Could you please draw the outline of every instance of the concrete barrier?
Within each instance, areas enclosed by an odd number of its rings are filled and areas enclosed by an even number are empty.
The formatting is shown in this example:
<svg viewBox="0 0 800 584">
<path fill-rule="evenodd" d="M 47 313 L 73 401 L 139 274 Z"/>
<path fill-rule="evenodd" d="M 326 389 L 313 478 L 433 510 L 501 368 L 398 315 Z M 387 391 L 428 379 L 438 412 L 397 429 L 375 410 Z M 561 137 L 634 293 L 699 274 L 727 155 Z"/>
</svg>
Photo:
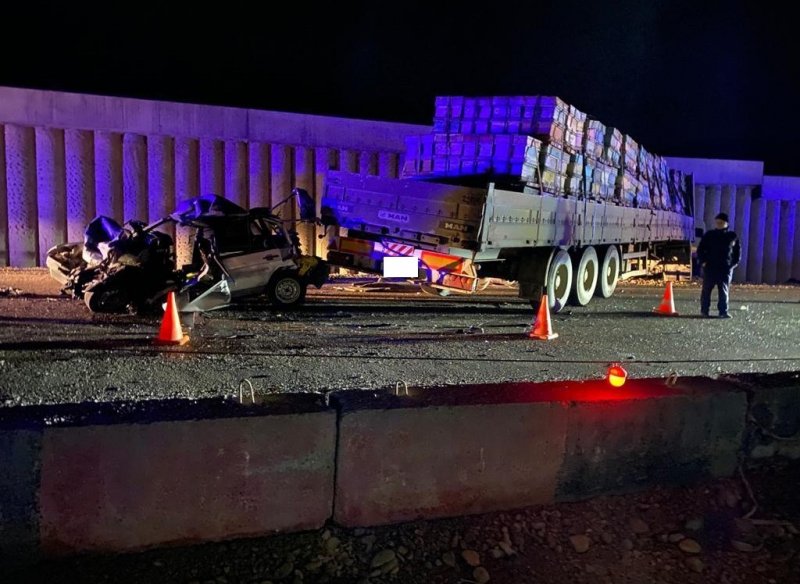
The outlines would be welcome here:
<svg viewBox="0 0 800 584">
<path fill-rule="evenodd" d="M 35 549 L 47 555 L 89 551 L 98 552 L 127 551 L 168 544 L 199 542 L 317 528 L 330 517 L 332 509 L 336 413 L 320 404 L 315 396 L 292 395 L 263 406 L 246 407 L 220 400 L 156 402 L 139 404 L 107 405 L 95 411 L 81 405 L 56 408 L 24 408 L 0 414 L 4 429 L 0 437 L 4 474 L 0 474 L 3 504 L 1 549 L 10 556 Z"/>
<path fill-rule="evenodd" d="M 557 500 L 583 499 L 598 494 L 626 492 L 657 484 L 675 484 L 688 483 L 708 477 L 730 476 L 735 470 L 743 433 L 747 407 L 746 394 L 734 385 L 705 378 L 682 378 L 672 387 L 653 380 L 631 380 L 617 399 L 597 401 L 575 400 L 569 409 L 565 455 L 558 479 Z"/>
<path fill-rule="evenodd" d="M 346 392 L 334 396 L 340 412 L 334 521 L 347 526 L 366 526 L 424 518 L 461 515 L 549 502 L 553 502 L 557 473 L 563 457 L 567 410 L 563 404 L 547 400 L 542 392 L 519 399 L 526 388 L 476 386 L 424 391 L 419 397 L 400 398 L 387 395 L 370 396 L 364 392 Z"/>
<path fill-rule="evenodd" d="M 38 529 L 38 487 L 39 483 L 41 432 L 19 426 L 0 429 L 0 561 L 5 566 L 12 564 L 16 561 L 37 556 L 39 536 Z"/>
<path fill-rule="evenodd" d="M 596 494 L 631 490 L 659 482 L 687 482 L 708 476 L 725 476 L 734 472 L 747 406 L 745 394 L 733 385 L 700 378 L 688 378 L 670 387 L 659 380 L 632 380 L 618 391 L 599 381 L 507 384 L 500 386 L 476 386 L 426 391 L 410 397 L 370 396 L 362 392 L 345 392 L 334 396 L 340 412 L 334 521 L 349 526 L 365 526 L 422 518 L 450 516 L 585 498 Z"/>
<path fill-rule="evenodd" d="M 387 392 L 343 392 L 332 395 L 332 408 L 310 394 L 271 396 L 265 404 L 246 406 L 220 399 L 0 408 L 0 562 L 79 552 L 111 552 L 318 528 L 331 518 L 343 526 L 365 526 L 508 509 L 633 490 L 654 484 L 682 483 L 733 474 L 739 457 L 800 456 L 800 373 L 725 377 L 721 379 L 685 378 L 670 386 L 662 380 L 631 380 L 619 390 L 601 381 L 509 384 L 409 390 L 409 395 L 397 396 Z"/>
<path fill-rule="evenodd" d="M 748 422 L 743 443 L 743 451 L 752 458 L 765 458 L 775 456 L 781 456 L 796 459 L 800 458 L 800 373 L 796 372 L 773 374 L 748 374 L 733 376 L 726 376 L 726 379 L 746 390 L 749 396 Z"/>
</svg>

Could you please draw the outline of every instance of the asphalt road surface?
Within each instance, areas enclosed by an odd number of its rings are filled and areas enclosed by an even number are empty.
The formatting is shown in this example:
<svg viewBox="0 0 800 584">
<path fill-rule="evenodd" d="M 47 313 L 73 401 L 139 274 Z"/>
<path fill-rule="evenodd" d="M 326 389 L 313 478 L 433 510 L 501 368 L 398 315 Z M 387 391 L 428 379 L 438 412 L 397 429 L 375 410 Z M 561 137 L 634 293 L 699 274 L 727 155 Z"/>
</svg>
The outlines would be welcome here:
<svg viewBox="0 0 800 584">
<path fill-rule="evenodd" d="M 236 395 L 241 381 L 249 378 L 258 392 L 394 388 L 399 381 L 412 386 L 592 378 L 602 377 L 609 362 L 624 361 L 631 376 L 700 375 L 716 376 L 722 373 L 795 370 L 800 367 L 800 286 L 734 286 L 730 320 L 699 318 L 699 285 L 682 283 L 674 288 L 679 317 L 655 317 L 651 312 L 661 299 L 662 284 L 625 284 L 610 300 L 595 299 L 589 306 L 554 315 L 555 341 L 528 340 L 526 333 L 534 316 L 529 305 L 510 287 L 495 284 L 476 296 L 433 297 L 406 283 L 384 290 L 366 289 L 349 280 L 338 280 L 310 293 L 305 307 L 293 312 L 275 311 L 259 299 L 201 316 L 190 329 L 191 340 L 188 346 L 161 348 L 150 343 L 159 325 L 158 318 L 91 314 L 82 302 L 58 296 L 58 285 L 42 270 L 4 270 L 0 270 L 0 405 Z"/>
</svg>

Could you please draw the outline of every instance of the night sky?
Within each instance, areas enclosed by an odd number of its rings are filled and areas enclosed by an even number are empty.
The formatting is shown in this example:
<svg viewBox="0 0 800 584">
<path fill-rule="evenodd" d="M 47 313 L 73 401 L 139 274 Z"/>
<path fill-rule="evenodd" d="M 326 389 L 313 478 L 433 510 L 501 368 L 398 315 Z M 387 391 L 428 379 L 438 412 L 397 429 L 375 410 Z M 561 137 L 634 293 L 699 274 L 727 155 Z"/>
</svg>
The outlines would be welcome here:
<svg viewBox="0 0 800 584">
<path fill-rule="evenodd" d="M 272 3 L 213 2 L 182 12 L 163 0 L 156 12 L 136 2 L 108 2 L 103 10 L 76 7 L 75 3 L 27 4 L 4 10 L 4 32 L 0 37 L 0 84 L 5 85 L 205 103 L 430 124 L 436 94 L 507 95 L 556 94 L 598 119 L 631 134 L 650 150 L 665 155 L 766 160 L 769 174 L 800 174 L 800 31 L 791 17 L 765 2 L 661 1 L 651 0 L 528 2 L 331 2 L 320 8 L 316 2 L 288 2 L 279 17 L 268 10 Z"/>
</svg>

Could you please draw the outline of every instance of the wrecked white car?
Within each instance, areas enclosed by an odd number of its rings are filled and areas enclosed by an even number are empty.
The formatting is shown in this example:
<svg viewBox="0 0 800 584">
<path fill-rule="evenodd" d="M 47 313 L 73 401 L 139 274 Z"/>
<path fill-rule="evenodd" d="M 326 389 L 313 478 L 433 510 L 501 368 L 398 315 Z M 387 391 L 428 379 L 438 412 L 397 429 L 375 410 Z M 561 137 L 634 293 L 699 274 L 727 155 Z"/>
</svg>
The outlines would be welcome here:
<svg viewBox="0 0 800 584">
<path fill-rule="evenodd" d="M 273 208 L 255 208 L 247 210 L 219 196 L 205 195 L 182 202 L 172 214 L 149 225 L 132 220 L 122 226 L 109 217 L 97 217 L 87 227 L 83 242 L 60 245 L 49 250 L 47 262 L 51 275 L 63 285 L 65 293 L 82 300 L 94 312 L 145 312 L 160 307 L 167 293 L 175 290 L 180 311 L 197 312 L 223 307 L 238 298 L 265 295 L 273 306 L 285 308 L 294 307 L 303 303 L 308 285 L 322 287 L 331 269 L 321 258 L 302 254 L 299 240 L 291 222 L 283 220 L 274 213 L 275 209 L 293 197 L 297 198 L 301 221 L 315 222 L 314 203 L 306 191 L 295 188 L 290 196 Z M 175 269 L 175 255 L 172 237 L 156 229 L 169 222 L 194 229 L 192 262 L 180 269 Z"/>
</svg>

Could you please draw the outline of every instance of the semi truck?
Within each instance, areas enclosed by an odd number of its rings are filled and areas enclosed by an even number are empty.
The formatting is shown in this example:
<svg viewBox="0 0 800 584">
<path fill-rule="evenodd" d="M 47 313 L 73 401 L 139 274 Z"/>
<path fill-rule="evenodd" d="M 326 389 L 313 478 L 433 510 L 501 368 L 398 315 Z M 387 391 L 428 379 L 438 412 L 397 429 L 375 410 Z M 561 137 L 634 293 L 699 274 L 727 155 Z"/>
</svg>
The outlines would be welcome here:
<svg viewBox="0 0 800 584">
<path fill-rule="evenodd" d="M 587 118 L 554 97 L 500 98 L 502 105 L 516 99 L 520 105 L 497 109 L 498 98 L 474 98 L 476 104 L 491 103 L 491 112 L 482 118 L 479 106 L 467 112 L 463 100 L 456 110 L 450 98 L 437 98 L 437 118 L 430 139 L 414 137 L 406 153 L 403 178 L 393 179 L 330 170 L 321 204 L 321 218 L 328 240 L 328 261 L 333 265 L 381 275 L 385 256 L 412 256 L 418 258 L 419 279 L 435 290 L 473 294 L 486 277 L 518 282 L 519 295 L 536 307 L 546 293 L 550 308 L 557 313 L 569 305 L 585 306 L 595 297 L 610 298 L 620 280 L 664 270 L 665 265 L 690 265 L 694 226 L 691 206 L 692 176 L 667 170 L 665 160 L 646 152 L 630 138 Z M 446 99 L 449 108 L 443 116 L 438 116 Z M 460 126 L 452 132 L 454 118 Z M 496 116 L 505 121 L 494 125 Z M 496 126 L 502 133 L 490 133 Z"/>
</svg>

